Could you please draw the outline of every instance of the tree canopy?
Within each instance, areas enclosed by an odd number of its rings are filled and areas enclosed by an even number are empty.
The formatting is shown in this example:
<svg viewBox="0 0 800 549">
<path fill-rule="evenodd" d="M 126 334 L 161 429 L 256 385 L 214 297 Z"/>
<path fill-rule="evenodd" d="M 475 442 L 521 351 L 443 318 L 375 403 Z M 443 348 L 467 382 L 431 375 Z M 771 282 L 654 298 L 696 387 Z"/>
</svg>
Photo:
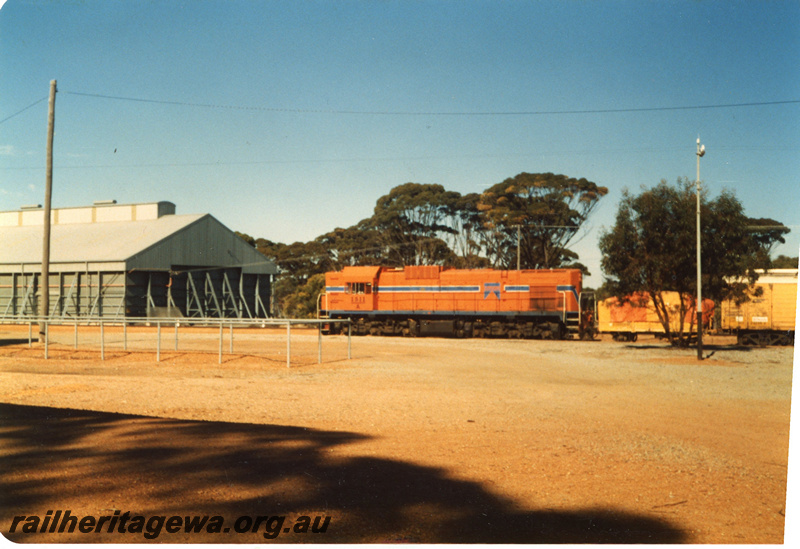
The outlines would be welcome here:
<svg viewBox="0 0 800 549">
<path fill-rule="evenodd" d="M 776 269 L 797 269 L 800 262 L 798 257 L 791 257 L 783 255 L 779 255 L 776 259 L 771 262 L 771 268 Z"/>
<path fill-rule="evenodd" d="M 494 243 L 497 266 L 511 268 L 516 265 L 516 242 L 518 229 L 522 244 L 520 248 L 520 262 L 522 268 L 554 268 L 564 266 L 578 257 L 565 247 L 579 230 L 601 198 L 608 193 L 608 189 L 585 179 L 578 179 L 550 173 L 537 174 L 521 173 L 489 188 L 481 196 L 477 206 L 484 216 L 485 227 Z"/>
<path fill-rule="evenodd" d="M 390 193 L 379 198 L 375 207 L 371 223 L 379 231 L 380 239 L 384 247 L 386 257 L 392 262 L 402 265 L 425 265 L 446 263 L 451 260 L 452 251 L 442 237 L 447 234 L 451 234 L 456 231 L 445 223 L 455 203 L 460 197 L 459 193 L 446 191 L 443 186 L 436 184 L 405 183 L 392 189 Z"/>
</svg>

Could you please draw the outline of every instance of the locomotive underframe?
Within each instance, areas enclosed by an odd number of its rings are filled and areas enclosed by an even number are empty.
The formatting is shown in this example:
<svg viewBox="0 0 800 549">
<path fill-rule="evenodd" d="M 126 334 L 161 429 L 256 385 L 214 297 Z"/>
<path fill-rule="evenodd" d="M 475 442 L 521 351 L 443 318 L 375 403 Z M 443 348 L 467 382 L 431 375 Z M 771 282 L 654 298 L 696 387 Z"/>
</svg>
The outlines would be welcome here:
<svg viewBox="0 0 800 549">
<path fill-rule="evenodd" d="M 328 313 L 328 317 L 334 319 L 351 319 L 352 335 L 375 335 L 412 337 L 431 336 L 441 336 L 463 338 L 481 337 L 542 339 L 567 339 L 570 335 L 570 331 L 559 313 L 530 315 L 517 315 L 513 314 L 491 315 L 476 313 L 454 314 L 396 314 L 337 311 Z M 340 333 L 343 327 L 339 324 L 332 324 L 326 332 L 333 334 Z"/>
</svg>

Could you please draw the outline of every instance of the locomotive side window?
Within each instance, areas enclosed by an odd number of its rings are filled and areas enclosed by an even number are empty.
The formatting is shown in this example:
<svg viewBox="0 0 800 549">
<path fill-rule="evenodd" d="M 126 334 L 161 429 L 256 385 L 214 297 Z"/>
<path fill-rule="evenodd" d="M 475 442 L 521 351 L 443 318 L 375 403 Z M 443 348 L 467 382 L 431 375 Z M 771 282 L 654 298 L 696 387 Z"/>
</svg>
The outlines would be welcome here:
<svg viewBox="0 0 800 549">
<path fill-rule="evenodd" d="M 346 293 L 353 294 L 372 294 L 372 283 L 362 283 L 354 282 L 352 283 L 347 283 L 346 289 Z"/>
</svg>

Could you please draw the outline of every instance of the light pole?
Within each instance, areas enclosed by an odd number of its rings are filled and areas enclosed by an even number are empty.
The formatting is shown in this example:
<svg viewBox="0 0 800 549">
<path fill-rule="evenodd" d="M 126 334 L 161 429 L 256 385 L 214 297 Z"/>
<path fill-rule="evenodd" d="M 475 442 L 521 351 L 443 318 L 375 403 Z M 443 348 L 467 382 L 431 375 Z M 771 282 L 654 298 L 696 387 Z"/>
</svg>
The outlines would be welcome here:
<svg viewBox="0 0 800 549">
<path fill-rule="evenodd" d="M 39 342 L 46 341 L 46 320 L 49 315 L 49 280 L 50 258 L 51 224 L 51 202 L 53 167 L 53 151 L 54 133 L 55 101 L 57 90 L 57 82 L 54 78 L 50 83 L 47 142 L 46 147 L 46 172 L 43 229 L 43 248 L 40 285 L 41 300 L 38 306 L 38 313 L 40 317 L 39 330 Z"/>
<path fill-rule="evenodd" d="M 700 176 L 700 159 L 705 153 L 705 146 L 700 144 L 700 139 L 698 136 L 696 153 L 697 159 L 697 168 L 696 191 L 697 200 L 696 213 L 696 218 L 697 256 L 696 260 L 697 264 L 697 299 L 696 303 L 697 319 L 697 356 L 698 360 L 702 360 L 702 340 L 703 318 L 701 270 L 701 217 Z"/>
</svg>

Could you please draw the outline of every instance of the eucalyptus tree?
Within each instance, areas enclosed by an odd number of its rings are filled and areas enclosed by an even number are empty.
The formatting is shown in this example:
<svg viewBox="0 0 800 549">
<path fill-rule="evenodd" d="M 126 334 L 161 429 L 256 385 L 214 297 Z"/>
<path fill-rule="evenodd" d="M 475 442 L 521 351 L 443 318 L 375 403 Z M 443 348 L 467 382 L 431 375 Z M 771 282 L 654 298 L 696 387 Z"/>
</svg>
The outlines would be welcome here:
<svg viewBox="0 0 800 549">
<path fill-rule="evenodd" d="M 460 196 L 457 192 L 446 191 L 442 185 L 432 184 L 406 183 L 393 188 L 388 194 L 380 197 L 377 201 L 372 218 L 372 226 L 380 232 L 385 251 L 385 255 L 393 264 L 404 265 L 444 264 L 452 257 L 452 251 L 442 237 L 454 233 L 455 229 L 447 224 L 447 219 L 454 203 Z"/>
<path fill-rule="evenodd" d="M 672 186 L 664 180 L 654 187 L 634 196 L 626 190 L 619 205 L 614 227 L 600 235 L 599 247 L 602 254 L 601 267 L 607 278 L 605 287 L 611 295 L 623 300 L 642 294 L 649 295 L 670 342 L 681 344 L 686 343 L 683 320 L 689 307 L 696 301 L 696 191 L 693 183 L 684 177 Z M 709 202 L 705 193 L 701 197 L 701 263 L 703 296 L 716 301 L 731 298 L 743 299 L 745 287 L 757 279 L 757 269 L 765 267 L 765 255 L 776 241 L 782 241 L 789 229 L 770 219 L 768 229 L 753 223 L 759 222 L 747 217 L 741 204 L 731 192 L 725 191 Z M 670 309 L 663 300 L 663 291 L 675 291 L 682 295 L 678 311 Z M 678 333 L 672 333 L 670 319 L 679 314 Z"/>
<path fill-rule="evenodd" d="M 517 240 L 519 235 L 521 268 L 561 268 L 578 257 L 567 247 L 608 189 L 588 180 L 549 173 L 521 173 L 489 188 L 481 196 L 477 207 L 484 217 L 484 243 L 488 257 L 493 257 L 495 266 L 509 268 L 516 265 Z"/>
<path fill-rule="evenodd" d="M 333 270 L 339 270 L 346 266 L 367 265 L 386 265 L 387 261 L 384 255 L 383 244 L 380 233 L 374 226 L 372 219 L 368 218 L 350 227 L 344 228 L 337 228 L 316 238 L 315 241 L 327 251 L 333 264 Z"/>
</svg>

